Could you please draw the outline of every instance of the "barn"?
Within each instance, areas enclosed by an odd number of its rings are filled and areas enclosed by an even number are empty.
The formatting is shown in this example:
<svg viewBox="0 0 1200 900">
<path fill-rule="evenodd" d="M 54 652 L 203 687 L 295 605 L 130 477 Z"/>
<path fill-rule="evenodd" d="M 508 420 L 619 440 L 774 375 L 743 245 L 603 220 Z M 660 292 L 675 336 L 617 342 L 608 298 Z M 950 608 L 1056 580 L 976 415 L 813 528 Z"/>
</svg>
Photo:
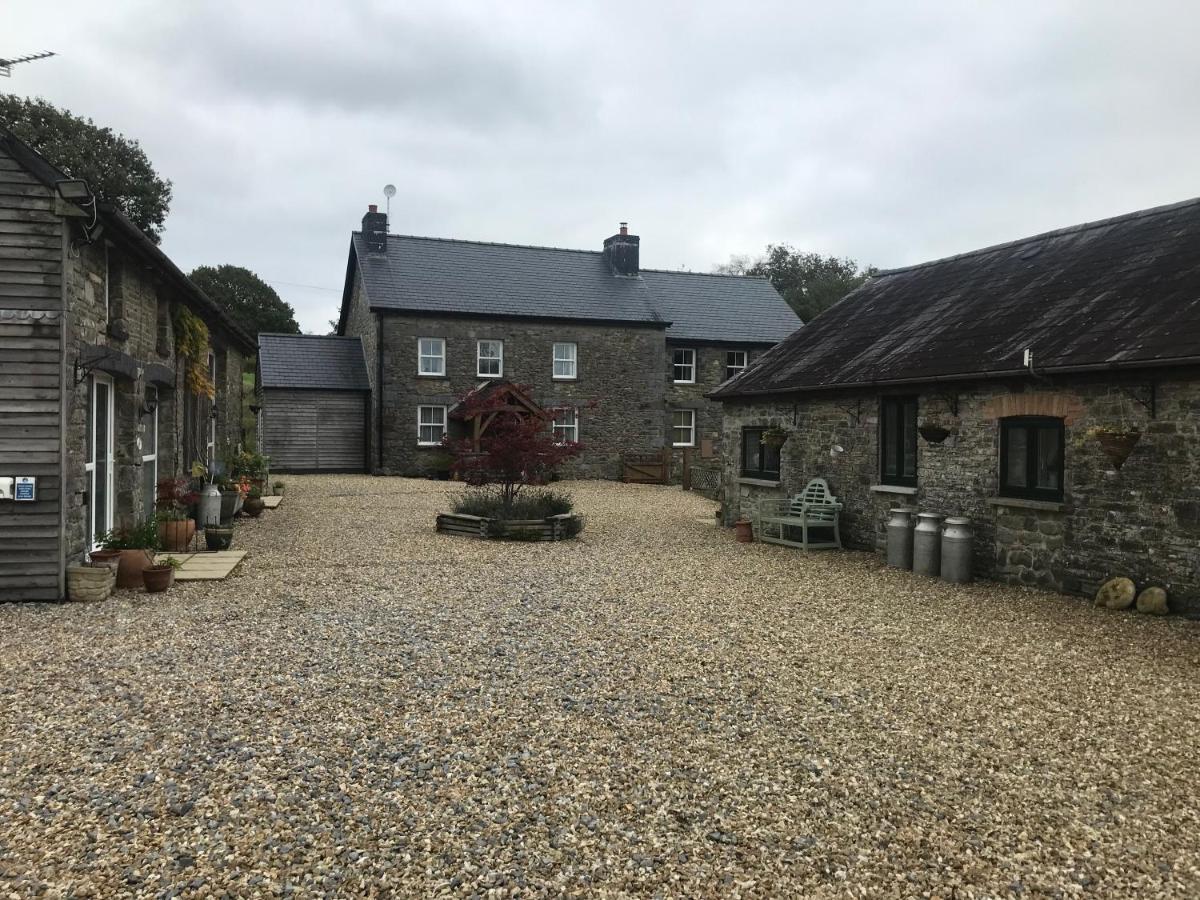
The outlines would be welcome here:
<svg viewBox="0 0 1200 900">
<path fill-rule="evenodd" d="M 367 468 L 367 421 L 371 389 L 361 340 L 357 337 L 301 335 L 261 333 L 259 337 L 259 426 L 260 446 L 274 472 L 362 472 Z"/>
</svg>

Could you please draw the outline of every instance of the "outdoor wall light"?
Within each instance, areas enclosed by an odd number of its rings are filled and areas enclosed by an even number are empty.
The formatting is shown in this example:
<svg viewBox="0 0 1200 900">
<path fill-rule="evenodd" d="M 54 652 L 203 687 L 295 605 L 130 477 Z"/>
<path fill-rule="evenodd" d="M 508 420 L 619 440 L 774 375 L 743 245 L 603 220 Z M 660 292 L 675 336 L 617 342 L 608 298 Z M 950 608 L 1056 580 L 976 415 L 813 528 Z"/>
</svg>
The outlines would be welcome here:
<svg viewBox="0 0 1200 900">
<path fill-rule="evenodd" d="M 56 190 L 62 199 L 69 202 L 86 205 L 94 202 L 94 196 L 86 180 L 82 179 L 65 179 L 55 182 Z"/>
</svg>

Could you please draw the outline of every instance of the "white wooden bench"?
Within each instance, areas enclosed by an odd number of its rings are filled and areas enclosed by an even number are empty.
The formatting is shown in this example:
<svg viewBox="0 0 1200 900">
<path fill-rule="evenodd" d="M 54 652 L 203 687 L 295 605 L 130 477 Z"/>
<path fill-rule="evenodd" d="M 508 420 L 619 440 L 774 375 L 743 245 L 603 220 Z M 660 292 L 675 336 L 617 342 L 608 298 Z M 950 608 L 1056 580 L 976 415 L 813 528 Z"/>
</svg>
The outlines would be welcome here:
<svg viewBox="0 0 1200 900">
<path fill-rule="evenodd" d="M 798 547 L 804 550 L 842 548 L 839 530 L 839 518 L 842 505 L 830 492 L 826 480 L 817 478 L 810 481 L 801 493 L 791 498 L 762 500 L 758 502 L 754 522 L 754 528 L 759 541 Z M 815 540 L 810 537 L 810 529 L 821 529 L 831 533 L 831 539 Z M 800 529 L 800 541 L 793 540 L 788 529 Z"/>
</svg>

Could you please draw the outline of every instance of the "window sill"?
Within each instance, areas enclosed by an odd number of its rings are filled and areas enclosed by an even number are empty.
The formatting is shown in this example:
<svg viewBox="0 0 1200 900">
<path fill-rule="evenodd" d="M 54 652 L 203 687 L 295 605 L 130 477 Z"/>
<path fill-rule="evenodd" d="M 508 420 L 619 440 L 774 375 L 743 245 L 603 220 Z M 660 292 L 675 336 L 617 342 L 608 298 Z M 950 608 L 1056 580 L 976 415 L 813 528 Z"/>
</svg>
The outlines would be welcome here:
<svg viewBox="0 0 1200 900">
<path fill-rule="evenodd" d="M 445 379 L 449 377 L 444 374 L 424 373 L 417 373 L 417 377 L 421 378 L 436 379 Z"/>
<path fill-rule="evenodd" d="M 986 498 L 986 503 L 993 506 L 1007 507 L 1054 512 L 1064 512 L 1067 505 L 1063 502 L 1048 501 L 1014 497 L 997 497 Z"/>
<path fill-rule="evenodd" d="M 875 484 L 870 486 L 870 490 L 875 493 L 894 494 L 908 496 L 916 496 L 918 492 L 918 487 L 897 485 L 881 484 Z"/>
<path fill-rule="evenodd" d="M 559 382 L 573 382 L 578 380 L 577 376 L 572 377 L 564 376 L 552 376 L 552 381 Z"/>
<path fill-rule="evenodd" d="M 435 443 L 430 443 L 418 442 L 416 446 L 422 449 L 433 449 L 442 448 L 443 446 L 442 442 Z"/>
<path fill-rule="evenodd" d="M 738 484 L 750 486 L 776 488 L 781 485 L 781 481 L 777 480 L 762 479 L 742 476 L 738 478 Z"/>
</svg>

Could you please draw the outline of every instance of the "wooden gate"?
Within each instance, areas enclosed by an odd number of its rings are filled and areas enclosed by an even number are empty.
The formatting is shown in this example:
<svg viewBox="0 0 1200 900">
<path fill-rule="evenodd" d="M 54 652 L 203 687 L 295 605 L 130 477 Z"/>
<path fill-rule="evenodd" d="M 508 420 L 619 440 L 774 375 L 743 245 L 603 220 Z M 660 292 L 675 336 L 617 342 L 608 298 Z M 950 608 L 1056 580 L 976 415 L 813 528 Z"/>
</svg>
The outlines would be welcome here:
<svg viewBox="0 0 1200 900">
<path fill-rule="evenodd" d="M 666 484 L 669 476 L 669 450 L 664 449 L 662 452 L 653 454 L 625 454 L 622 459 L 623 467 L 622 480 L 627 483 L 648 484 Z"/>
</svg>

